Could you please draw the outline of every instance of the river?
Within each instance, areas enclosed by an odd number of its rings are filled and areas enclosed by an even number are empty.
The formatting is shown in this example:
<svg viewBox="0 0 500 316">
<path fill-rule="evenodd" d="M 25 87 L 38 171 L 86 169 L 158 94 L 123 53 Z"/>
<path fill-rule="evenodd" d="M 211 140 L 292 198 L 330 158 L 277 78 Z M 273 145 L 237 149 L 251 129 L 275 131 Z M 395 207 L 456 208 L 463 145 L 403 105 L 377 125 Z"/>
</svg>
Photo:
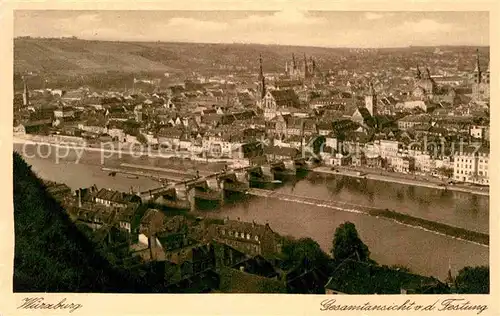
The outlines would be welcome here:
<svg viewBox="0 0 500 316">
<path fill-rule="evenodd" d="M 234 203 L 228 203 L 220 209 L 204 211 L 205 216 L 236 219 L 268 223 L 277 233 L 298 237 L 310 237 L 317 241 L 326 252 L 330 250 L 335 229 L 345 221 L 352 221 L 356 226 L 361 238 L 370 249 L 372 258 L 381 264 L 393 265 L 398 264 L 406 266 L 414 272 L 437 277 L 444 280 L 450 263 L 454 275 L 463 266 L 487 265 L 489 261 L 489 248 L 469 242 L 456 239 L 420 229 L 399 224 L 389 220 L 366 215 L 262 197 L 249 197 Z M 353 203 L 391 209 L 414 216 L 484 233 L 489 232 L 489 197 L 439 190 L 371 180 L 356 179 L 343 176 L 325 176 L 317 174 L 310 174 L 305 178 L 276 189 L 283 192 L 324 199 L 332 199 Z M 142 191 L 157 187 L 157 182 L 147 178 L 131 179 L 124 176 L 109 177 L 102 167 L 115 167 L 124 162 L 169 167 L 171 162 L 157 158 L 135 158 L 128 156 L 108 158 L 101 165 L 101 155 L 97 152 L 85 152 L 77 165 L 77 154 L 71 154 L 57 163 L 53 152 L 44 159 L 35 154 L 35 149 L 28 147 L 23 150 L 21 145 L 14 145 L 14 149 L 22 153 L 26 160 L 37 174 L 44 179 L 65 183 L 74 189 L 91 185 L 125 191 L 132 188 L 136 191 Z"/>
</svg>

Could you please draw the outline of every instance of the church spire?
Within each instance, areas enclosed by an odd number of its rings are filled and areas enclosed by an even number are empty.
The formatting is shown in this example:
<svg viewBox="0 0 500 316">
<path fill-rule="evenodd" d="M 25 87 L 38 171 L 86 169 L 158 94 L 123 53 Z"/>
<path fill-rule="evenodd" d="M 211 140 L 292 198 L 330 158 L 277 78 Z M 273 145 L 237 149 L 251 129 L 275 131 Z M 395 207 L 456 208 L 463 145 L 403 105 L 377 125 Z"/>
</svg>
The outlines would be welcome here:
<svg viewBox="0 0 500 316">
<path fill-rule="evenodd" d="M 304 54 L 304 61 L 303 59 L 304 67 L 304 79 L 308 78 L 309 76 L 308 71 L 307 58 L 305 52 Z"/>
<path fill-rule="evenodd" d="M 293 52 L 292 54 L 292 64 L 293 70 L 296 70 L 297 69 L 296 64 L 295 56 Z"/>
<path fill-rule="evenodd" d="M 265 96 L 266 91 L 265 82 L 265 78 L 263 74 L 263 67 L 262 56 L 260 53 L 259 58 L 260 67 L 259 74 L 260 97 L 262 100 Z"/>
<path fill-rule="evenodd" d="M 481 72 L 479 58 L 479 51 L 480 50 L 476 49 L 476 63 L 474 72 L 479 73 Z"/>
<path fill-rule="evenodd" d="M 374 96 L 375 94 L 375 92 L 372 81 L 370 81 L 369 84 L 369 89 L 368 93 L 370 96 Z"/>
<path fill-rule="evenodd" d="M 431 76 L 430 71 L 428 67 L 426 67 L 426 78 L 424 79 L 431 79 Z"/>
<path fill-rule="evenodd" d="M 23 105 L 25 106 L 29 105 L 29 89 L 27 84 L 27 80 L 25 76 L 22 77 L 23 83 Z"/>
</svg>

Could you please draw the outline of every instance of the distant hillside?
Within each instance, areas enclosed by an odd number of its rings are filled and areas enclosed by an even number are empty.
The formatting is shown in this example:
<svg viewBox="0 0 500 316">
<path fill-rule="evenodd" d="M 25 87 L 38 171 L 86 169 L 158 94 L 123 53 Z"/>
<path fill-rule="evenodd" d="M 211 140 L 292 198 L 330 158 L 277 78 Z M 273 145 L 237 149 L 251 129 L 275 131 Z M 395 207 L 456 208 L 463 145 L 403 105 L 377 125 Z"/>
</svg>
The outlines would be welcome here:
<svg viewBox="0 0 500 316">
<path fill-rule="evenodd" d="M 19 154 L 14 153 L 14 210 L 15 232 L 15 248 L 13 290 L 18 292 L 140 292 L 145 290 L 138 282 L 132 281 L 130 277 L 123 272 L 115 270 L 97 251 L 95 245 L 80 232 L 70 220 L 62 208 L 46 191 L 43 185 Z"/>
<path fill-rule="evenodd" d="M 313 56 L 318 62 L 319 68 L 323 65 L 329 67 L 335 64 L 346 66 L 341 60 L 342 56 L 348 56 L 355 52 L 363 51 L 368 52 L 377 52 L 384 51 L 388 53 L 410 51 L 406 48 L 375 50 L 359 50 L 347 48 L 325 48 L 319 47 L 243 44 L 214 44 L 192 43 L 152 42 L 127 42 L 93 41 L 67 38 L 61 39 L 27 38 L 15 38 L 14 43 L 14 69 L 16 73 L 31 72 L 37 72 L 59 74 L 70 72 L 75 75 L 118 71 L 123 72 L 185 72 L 189 70 L 220 70 L 225 67 L 240 66 L 258 69 L 258 55 L 263 54 L 266 71 L 284 70 L 285 62 L 291 60 L 293 53 L 300 66 L 306 53 L 307 57 Z M 419 50 L 432 52 L 433 48 L 426 47 Z"/>
<path fill-rule="evenodd" d="M 107 71 L 140 72 L 169 72 L 183 71 L 187 69 L 216 68 L 220 65 L 257 66 L 259 53 L 264 54 L 269 65 L 279 62 L 279 67 L 284 67 L 285 58 L 291 59 L 291 53 L 295 52 L 299 60 L 303 58 L 302 53 L 325 55 L 333 50 L 322 48 L 295 48 L 284 46 L 247 45 L 243 44 L 206 44 L 147 42 L 120 42 L 90 41 L 75 39 L 36 39 L 22 38 L 14 40 L 14 72 L 36 72 L 59 73 L 71 71 L 76 74 L 84 74 L 96 72 L 102 73 Z"/>
<path fill-rule="evenodd" d="M 37 88 L 42 86 L 55 87 L 77 86 L 86 84 L 103 87 L 113 86 L 123 88 L 126 84 L 130 88 L 134 76 L 161 77 L 166 72 L 184 77 L 194 71 L 214 75 L 237 71 L 255 74 L 258 68 L 258 56 L 262 53 L 265 72 L 284 71 L 286 61 L 291 62 L 293 52 L 300 68 L 305 55 L 315 57 L 317 67 L 321 71 L 345 69 L 354 69 L 359 72 L 386 69 L 390 66 L 408 69 L 418 63 L 422 64 L 421 59 L 432 60 L 432 68 L 444 64 L 450 58 L 444 58 L 438 62 L 434 53 L 435 47 L 420 47 L 373 49 L 328 48 L 314 47 L 247 44 L 210 44 L 196 43 L 92 41 L 68 38 L 59 39 L 29 38 L 14 39 L 14 79 L 16 89 L 22 89 L 21 74 L 33 72 L 41 75 L 30 79 L 30 88 Z M 446 47 L 446 51 L 462 54 L 458 61 L 450 61 L 473 69 L 475 47 Z M 486 63 L 489 48 L 481 47 L 480 51 Z M 45 85 L 42 80 L 48 80 Z"/>
</svg>

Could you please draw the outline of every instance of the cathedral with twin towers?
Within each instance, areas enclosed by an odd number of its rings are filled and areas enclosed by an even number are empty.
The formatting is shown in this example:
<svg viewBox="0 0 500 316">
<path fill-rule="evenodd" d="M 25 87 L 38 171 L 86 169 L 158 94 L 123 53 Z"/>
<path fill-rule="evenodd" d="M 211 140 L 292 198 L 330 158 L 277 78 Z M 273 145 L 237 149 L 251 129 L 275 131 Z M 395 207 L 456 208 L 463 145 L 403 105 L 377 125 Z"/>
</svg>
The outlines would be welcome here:
<svg viewBox="0 0 500 316">
<path fill-rule="evenodd" d="M 318 75 L 318 70 L 316 66 L 316 61 L 311 57 L 307 58 L 304 52 L 303 59 L 301 62 L 297 61 L 295 54 L 292 54 L 292 61 L 286 61 L 285 66 L 285 76 L 293 80 L 305 80 L 313 78 Z"/>
</svg>

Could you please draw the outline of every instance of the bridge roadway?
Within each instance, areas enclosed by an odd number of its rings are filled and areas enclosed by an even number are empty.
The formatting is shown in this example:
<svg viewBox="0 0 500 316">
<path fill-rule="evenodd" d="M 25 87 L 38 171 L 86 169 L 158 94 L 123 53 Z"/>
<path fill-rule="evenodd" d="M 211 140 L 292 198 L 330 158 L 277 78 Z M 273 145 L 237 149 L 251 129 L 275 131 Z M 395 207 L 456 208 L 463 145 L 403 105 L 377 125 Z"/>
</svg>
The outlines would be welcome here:
<svg viewBox="0 0 500 316">
<path fill-rule="evenodd" d="M 218 177 L 227 174 L 240 171 L 246 171 L 251 169 L 258 168 L 257 166 L 249 166 L 245 167 L 241 167 L 213 173 L 207 174 L 203 176 L 197 177 L 176 182 L 169 185 L 156 188 L 151 190 L 145 191 L 139 193 L 141 197 L 144 196 L 148 196 L 160 194 L 170 189 L 181 186 L 186 186 L 193 185 L 197 183 L 201 183 L 209 179 Z"/>
</svg>

